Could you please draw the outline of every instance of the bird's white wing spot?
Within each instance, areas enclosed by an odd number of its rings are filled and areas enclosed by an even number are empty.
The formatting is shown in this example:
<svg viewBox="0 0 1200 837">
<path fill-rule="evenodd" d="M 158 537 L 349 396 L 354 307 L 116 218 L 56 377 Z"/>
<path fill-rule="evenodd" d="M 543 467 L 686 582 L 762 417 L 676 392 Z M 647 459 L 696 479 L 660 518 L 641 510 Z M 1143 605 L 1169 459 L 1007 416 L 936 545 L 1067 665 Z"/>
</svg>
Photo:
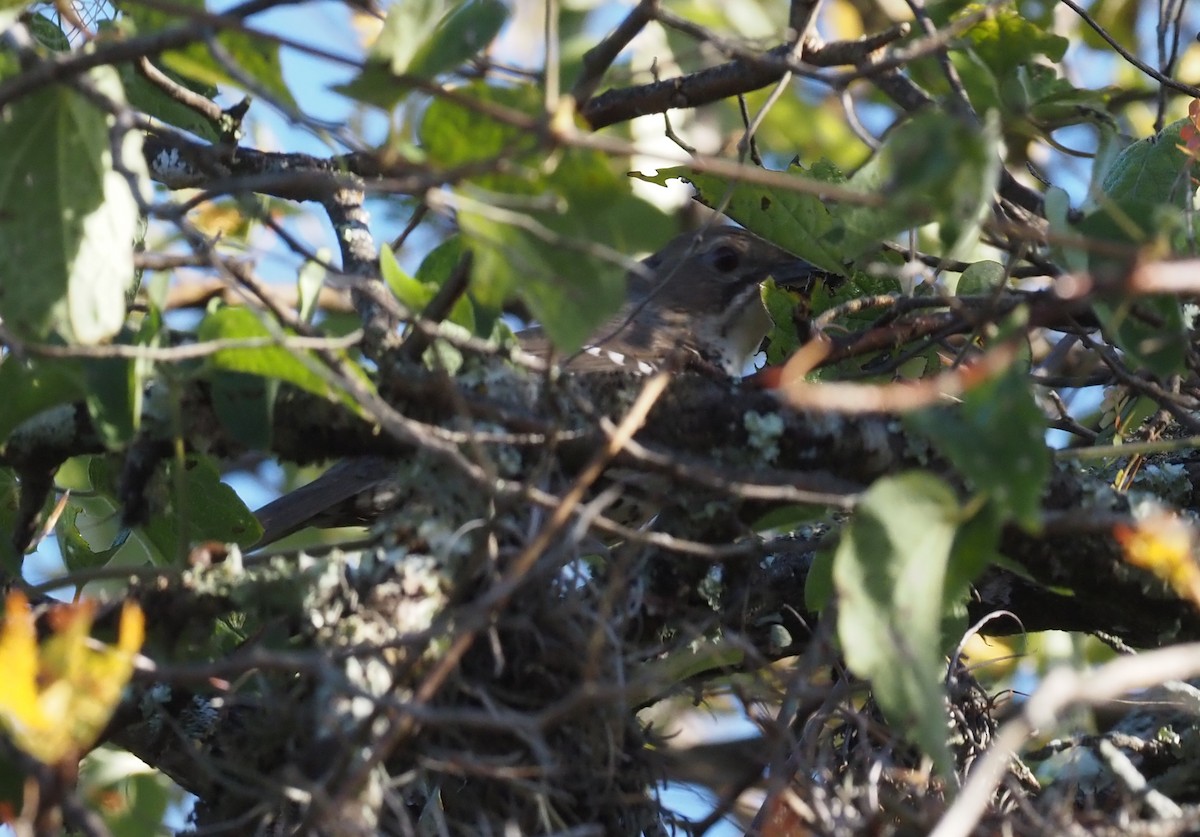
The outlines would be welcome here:
<svg viewBox="0 0 1200 837">
<path fill-rule="evenodd" d="M 586 354 L 621 367 L 627 367 L 631 359 L 623 353 L 601 347 L 588 345 L 581 350 Z M 638 374 L 653 374 L 657 369 L 653 364 L 643 360 L 637 360 L 633 367 Z"/>
</svg>

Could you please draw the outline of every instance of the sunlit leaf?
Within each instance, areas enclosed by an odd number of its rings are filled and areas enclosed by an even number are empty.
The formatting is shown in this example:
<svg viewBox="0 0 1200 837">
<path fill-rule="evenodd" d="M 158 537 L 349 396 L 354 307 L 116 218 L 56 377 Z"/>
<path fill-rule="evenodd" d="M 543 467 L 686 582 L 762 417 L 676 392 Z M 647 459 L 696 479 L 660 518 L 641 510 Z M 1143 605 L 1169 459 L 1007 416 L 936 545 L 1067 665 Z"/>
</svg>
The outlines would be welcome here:
<svg viewBox="0 0 1200 837">
<path fill-rule="evenodd" d="M 254 80 L 255 85 L 267 91 L 285 105 L 295 106 L 295 101 L 283 77 L 278 44 L 232 27 L 221 27 L 213 35 L 241 73 L 231 74 L 223 63 L 214 57 L 212 49 L 200 38 L 190 44 L 163 52 L 161 56 L 162 67 L 180 75 L 187 80 L 188 86 L 199 85 L 213 87 L 221 85 L 243 88 L 242 73 Z M 196 25 L 196 19 L 186 14 L 172 14 L 137 3 L 119 5 L 124 20 L 136 34 L 146 35 L 181 25 Z M 199 14 L 208 14 L 203 0 L 182 0 L 180 12 L 190 6 Z"/>
<path fill-rule="evenodd" d="M 1043 55 L 1056 62 L 1061 60 L 1070 42 L 1067 38 L 1049 32 L 1008 6 L 989 8 L 985 17 L 972 25 L 962 36 L 989 66 L 1002 79 L 1036 57 Z M 963 7 L 955 19 L 979 12 L 983 7 L 978 4 L 970 4 Z"/>
<path fill-rule="evenodd" d="M 710 207 L 723 207 L 723 211 L 741 225 L 825 270 L 837 273 L 845 272 L 846 264 L 861 254 L 868 245 L 867 241 L 848 236 L 845 228 L 814 193 L 733 181 L 721 176 L 694 171 L 684 165 L 660 169 L 654 174 L 632 173 L 633 177 L 663 186 L 671 179 L 682 179 L 696 188 L 698 200 Z M 822 167 L 825 177 L 813 176 L 801 166 L 793 166 L 788 172 L 811 181 L 844 184 L 844 178 L 831 167 Z M 869 245 L 879 243 L 876 237 Z"/>
<path fill-rule="evenodd" d="M 1181 596 L 1200 606 L 1200 567 L 1195 558 L 1196 535 L 1194 529 L 1178 515 L 1164 511 L 1155 513 L 1140 521 L 1134 526 L 1119 524 L 1114 527 L 1113 534 L 1122 547 L 1126 560 L 1131 564 L 1151 572 L 1166 582 Z"/>
<path fill-rule="evenodd" d="M 92 808 L 103 817 L 110 833 L 130 837 L 159 837 L 162 833 L 162 824 L 170 806 L 184 804 L 184 792 L 162 773 L 151 768 L 131 753 L 106 745 L 92 750 L 80 765 L 79 792 Z"/>
<path fill-rule="evenodd" d="M 46 764 L 55 764 L 66 758 L 76 757 L 91 746 L 107 723 L 133 670 L 133 662 L 144 640 L 144 618 L 136 603 L 127 602 L 122 609 L 117 645 L 97 647 L 89 638 L 96 607 L 93 601 L 57 606 L 48 615 L 53 634 L 39 646 L 34 618 L 25 596 L 17 590 L 8 594 L 4 623 L 0 631 L 0 665 L 6 676 L 0 679 L 0 723 L 17 747 Z"/>
<path fill-rule="evenodd" d="M 398 66 L 394 59 L 391 68 L 394 73 L 403 73 L 426 77 L 431 77 L 456 67 L 489 45 L 508 19 L 508 7 L 498 0 L 462 0 L 449 5 L 427 37 L 417 46 L 410 59 Z M 395 4 L 393 11 L 407 4 Z"/>
<path fill-rule="evenodd" d="M 133 248 L 139 213 L 126 178 L 114 170 L 106 115 L 68 86 L 57 86 L 37 91 L 9 105 L 0 116 L 0 147 L 5 149 L 6 175 L 0 178 L 0 278 L 0 314 L 7 327 L 24 337 L 38 339 L 54 333 L 81 343 L 97 343 L 116 333 L 125 322 L 126 296 L 134 281 Z M 145 173 L 138 132 L 129 131 L 122 147 L 123 165 L 137 176 Z M 113 68 L 101 67 L 91 72 L 92 82 L 118 102 L 124 98 Z M 36 281 L 14 281 L 14 277 L 36 277 Z"/>
<path fill-rule="evenodd" d="M 341 93 L 388 110 L 394 107 L 409 91 L 398 75 L 430 78 L 458 67 L 490 44 L 508 19 L 508 7 L 498 0 L 417 0 L 391 5 L 382 28 L 371 49 L 371 59 L 361 73 L 350 82 L 334 87 Z"/>
<path fill-rule="evenodd" d="M 286 335 L 275 335 L 254 311 L 242 307 L 224 306 L 209 313 L 197 329 L 197 338 L 203 341 L 266 340 L 268 345 L 239 348 L 225 348 L 214 353 L 208 360 L 212 368 L 255 375 L 284 381 L 309 392 L 329 398 L 336 398 L 357 409 L 359 405 L 328 382 L 317 370 L 321 365 L 311 351 L 293 349 L 285 346 Z M 359 370 L 359 380 L 366 386 L 367 376 Z M 353 370 L 353 365 L 347 360 L 346 365 Z"/>
<path fill-rule="evenodd" d="M 962 515 L 953 492 L 947 485 L 928 473 L 911 472 L 879 480 L 868 490 L 841 539 L 834 558 L 833 576 L 838 596 L 838 632 L 848 664 L 855 673 L 871 681 L 875 697 L 897 730 L 902 730 L 923 749 L 944 776 L 951 776 L 953 765 L 947 741 L 947 702 L 942 684 L 943 672 L 941 627 L 948 561 Z"/>
</svg>

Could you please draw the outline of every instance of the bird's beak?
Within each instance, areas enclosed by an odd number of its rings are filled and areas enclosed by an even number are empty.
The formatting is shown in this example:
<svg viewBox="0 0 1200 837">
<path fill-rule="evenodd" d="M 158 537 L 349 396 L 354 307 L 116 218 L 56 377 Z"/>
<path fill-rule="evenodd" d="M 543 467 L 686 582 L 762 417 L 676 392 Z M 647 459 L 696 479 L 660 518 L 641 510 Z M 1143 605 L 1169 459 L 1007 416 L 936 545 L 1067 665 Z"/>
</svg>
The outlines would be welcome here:
<svg viewBox="0 0 1200 837">
<path fill-rule="evenodd" d="M 833 274 L 821 269 L 802 259 L 790 259 L 771 266 L 764 271 L 764 281 L 768 276 L 773 279 L 776 285 L 780 287 L 805 293 L 811 292 L 817 282 L 831 278 Z"/>
</svg>

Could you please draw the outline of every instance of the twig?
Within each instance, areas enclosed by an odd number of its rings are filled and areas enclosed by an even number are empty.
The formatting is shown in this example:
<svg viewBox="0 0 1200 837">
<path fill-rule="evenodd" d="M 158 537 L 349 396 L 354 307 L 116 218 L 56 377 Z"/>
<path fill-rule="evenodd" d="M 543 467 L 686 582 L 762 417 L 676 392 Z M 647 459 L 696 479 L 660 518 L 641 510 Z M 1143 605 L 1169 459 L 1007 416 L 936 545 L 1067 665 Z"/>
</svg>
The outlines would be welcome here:
<svg viewBox="0 0 1200 837">
<path fill-rule="evenodd" d="M 571 94 L 580 108 L 593 96 L 608 69 L 631 40 L 653 19 L 658 9 L 659 0 L 640 0 L 613 32 L 585 53 L 582 59 L 582 71 L 572 90 Z"/>
<path fill-rule="evenodd" d="M 1073 0 L 1062 0 L 1063 3 L 1074 11 L 1116 52 L 1130 64 L 1164 86 L 1185 94 L 1192 98 L 1200 98 L 1200 88 L 1180 82 L 1162 73 L 1139 59 L 1122 46 L 1082 7 Z"/>
<path fill-rule="evenodd" d="M 609 462 L 642 425 L 670 380 L 669 372 L 661 371 L 647 379 L 635 401 L 606 445 L 598 451 L 579 475 L 540 531 L 511 563 L 497 584 L 479 598 L 475 618 L 466 618 L 463 628 L 415 691 L 411 703 L 418 707 L 425 706 L 432 701 L 490 619 L 492 614 L 506 603 L 546 549 L 566 526 L 588 490 L 600 476 Z M 406 714 L 394 722 L 391 727 L 375 744 L 370 755 L 363 759 L 334 792 L 329 810 L 340 810 L 340 801 L 356 794 L 376 766 L 389 758 L 396 748 L 416 730 L 419 722 L 413 714 Z"/>
<path fill-rule="evenodd" d="M 992 794 L 1006 773 L 1010 759 L 1036 731 L 1049 729 L 1069 707 L 1076 705 L 1093 705 L 1117 698 L 1124 694 L 1172 680 L 1186 680 L 1200 675 L 1200 644 L 1192 643 L 1148 652 L 1135 656 L 1121 657 L 1089 672 L 1075 672 L 1066 667 L 1056 668 L 1047 675 L 1037 690 L 1023 706 L 1020 715 L 1007 723 L 999 730 L 990 749 L 976 762 L 958 797 L 931 833 L 931 837 L 968 837 L 986 809 Z"/>
</svg>

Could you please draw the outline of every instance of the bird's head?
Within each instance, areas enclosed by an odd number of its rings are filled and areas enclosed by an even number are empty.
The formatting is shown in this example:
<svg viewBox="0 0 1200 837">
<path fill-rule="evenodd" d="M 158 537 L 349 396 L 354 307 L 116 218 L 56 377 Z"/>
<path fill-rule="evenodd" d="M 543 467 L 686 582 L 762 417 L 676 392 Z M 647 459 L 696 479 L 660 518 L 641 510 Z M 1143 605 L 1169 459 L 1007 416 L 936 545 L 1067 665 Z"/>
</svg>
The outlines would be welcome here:
<svg viewBox="0 0 1200 837">
<path fill-rule="evenodd" d="M 646 271 L 629 275 L 629 301 L 633 311 L 628 327 L 621 332 L 625 342 L 635 341 L 648 330 L 672 335 L 678 342 L 734 376 L 740 375 L 772 325 L 761 299 L 760 286 L 770 276 L 779 286 L 807 290 L 824 272 L 784 250 L 742 229 L 719 227 L 700 234 L 690 233 L 678 236 L 643 262 Z"/>
</svg>

